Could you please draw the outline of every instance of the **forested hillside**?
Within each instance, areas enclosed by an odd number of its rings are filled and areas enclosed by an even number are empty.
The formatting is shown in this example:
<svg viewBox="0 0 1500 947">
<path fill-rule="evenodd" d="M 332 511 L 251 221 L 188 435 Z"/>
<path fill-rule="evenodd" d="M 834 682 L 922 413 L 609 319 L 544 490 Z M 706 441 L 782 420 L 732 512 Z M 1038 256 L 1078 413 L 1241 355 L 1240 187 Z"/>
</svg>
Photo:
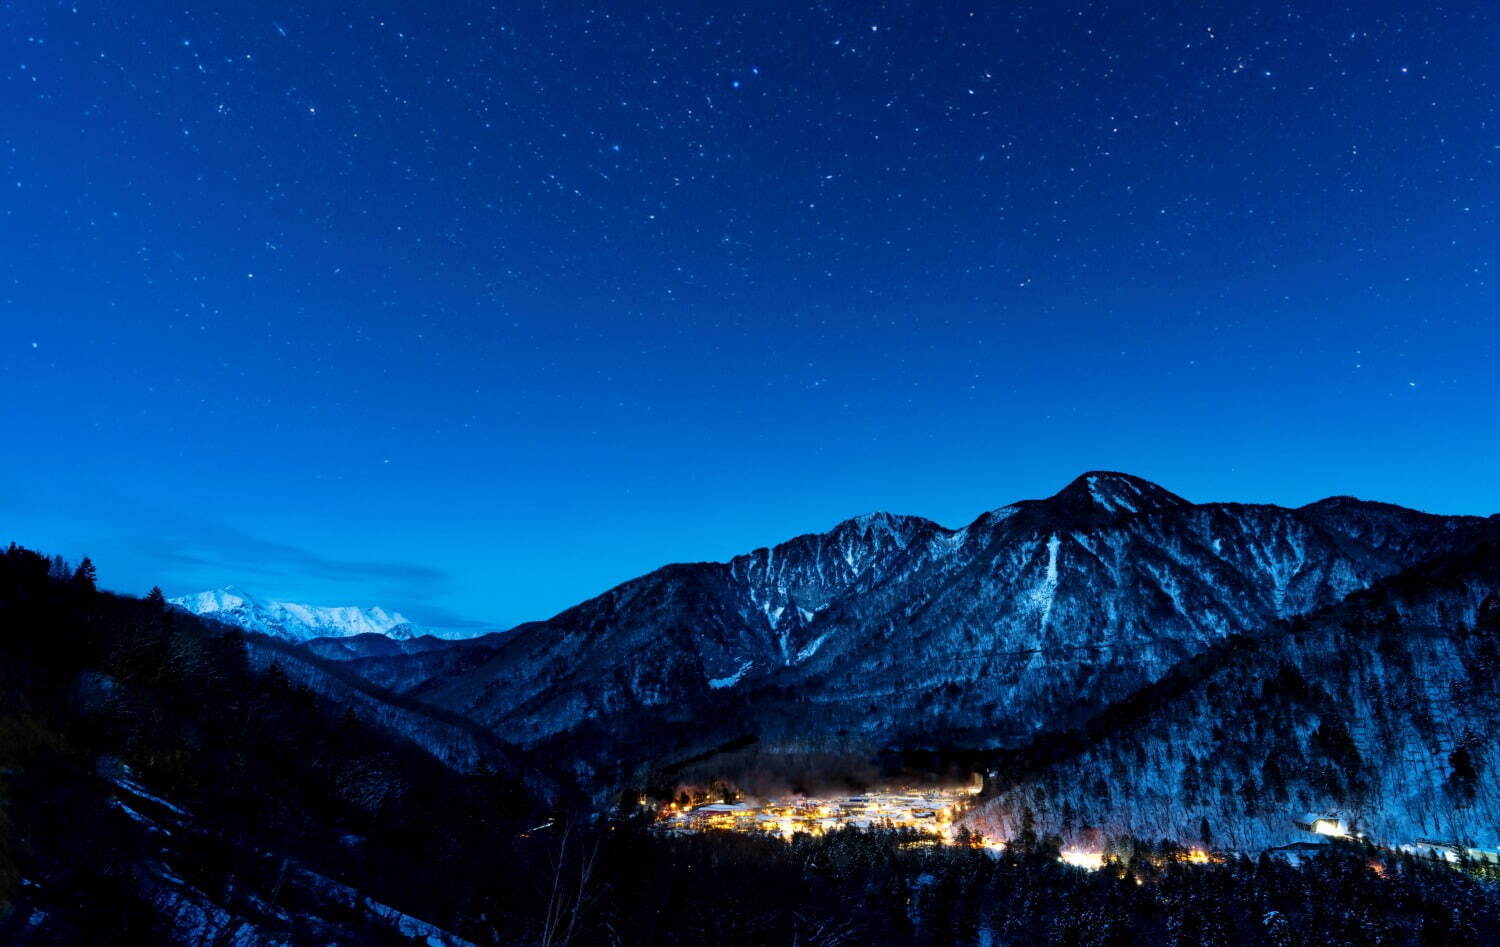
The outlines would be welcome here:
<svg viewBox="0 0 1500 947">
<path fill-rule="evenodd" d="M 1337 815 L 1353 828 L 1391 845 L 1433 838 L 1491 849 L 1500 848 L 1500 632 L 1500 532 L 1493 526 L 1465 549 L 1416 566 L 1317 614 L 1273 625 L 1258 635 L 1238 636 L 1189 661 L 1071 733 L 1047 733 L 995 765 L 998 794 L 974 822 L 1005 838 L 1028 813 L 1044 829 L 1074 840 L 1129 833 L 1257 850 L 1299 837 L 1293 820 L 1307 813 Z"/>
<path fill-rule="evenodd" d="M 0 556 L 0 900 L 0 940 L 45 944 L 152 943 L 236 930 L 246 943 L 275 935 L 363 942 L 405 943 L 405 930 L 483 931 L 526 906 L 516 886 L 517 832 L 537 819 L 536 804 L 514 775 L 458 771 L 371 721 L 362 704 L 336 705 L 291 679 L 279 665 L 253 671 L 242 636 L 167 608 L 158 595 L 140 601 L 97 592 L 88 562 L 73 575 L 59 578 L 48 559 L 13 545 Z"/>
</svg>

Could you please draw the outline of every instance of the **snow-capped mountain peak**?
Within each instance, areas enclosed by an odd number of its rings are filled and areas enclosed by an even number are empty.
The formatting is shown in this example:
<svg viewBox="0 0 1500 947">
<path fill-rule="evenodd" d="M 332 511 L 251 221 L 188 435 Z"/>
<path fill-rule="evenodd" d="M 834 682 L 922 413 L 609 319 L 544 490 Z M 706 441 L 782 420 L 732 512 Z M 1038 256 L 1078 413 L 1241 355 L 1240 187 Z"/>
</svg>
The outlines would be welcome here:
<svg viewBox="0 0 1500 947">
<path fill-rule="evenodd" d="M 221 587 L 171 599 L 171 603 L 199 615 L 231 611 L 265 604 L 253 596 L 233 585 Z"/>
<path fill-rule="evenodd" d="M 194 614 L 210 618 L 245 629 L 299 642 L 322 637 L 344 637 L 374 633 L 397 639 L 408 639 L 423 633 L 399 613 L 388 611 L 380 607 L 336 606 L 318 606 L 262 599 L 232 585 L 169 599 L 170 603 Z"/>
<path fill-rule="evenodd" d="M 1149 481 L 1128 474 L 1109 471 L 1089 471 L 1077 477 L 1048 501 L 1049 505 L 1062 506 L 1078 510 L 1088 509 L 1108 514 L 1124 514 L 1154 512 L 1192 505 L 1188 501 Z"/>
</svg>

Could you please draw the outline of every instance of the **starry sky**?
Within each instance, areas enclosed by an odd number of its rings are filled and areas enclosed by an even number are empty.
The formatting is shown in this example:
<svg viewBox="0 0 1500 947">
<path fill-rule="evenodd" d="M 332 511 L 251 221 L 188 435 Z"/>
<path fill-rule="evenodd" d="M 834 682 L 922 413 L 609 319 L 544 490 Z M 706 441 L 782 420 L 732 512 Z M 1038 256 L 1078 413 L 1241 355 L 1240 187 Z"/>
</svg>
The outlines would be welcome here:
<svg viewBox="0 0 1500 947">
<path fill-rule="evenodd" d="M 1492 3 L 1055 3 L 421 4 L 0 1 L 0 523 L 20 543 L 97 561 L 104 586 L 176 594 L 224 584 L 320 604 L 382 604 L 434 625 L 496 627 L 546 615 L 670 560 L 719 559 L 873 510 L 919 513 L 953 526 L 1014 499 L 1051 494 L 1085 468 L 1126 469 L 1193 499 L 1299 503 L 1342 492 L 1443 512 L 1500 512 L 1497 261 L 1500 257 L 1500 7 Z"/>
</svg>

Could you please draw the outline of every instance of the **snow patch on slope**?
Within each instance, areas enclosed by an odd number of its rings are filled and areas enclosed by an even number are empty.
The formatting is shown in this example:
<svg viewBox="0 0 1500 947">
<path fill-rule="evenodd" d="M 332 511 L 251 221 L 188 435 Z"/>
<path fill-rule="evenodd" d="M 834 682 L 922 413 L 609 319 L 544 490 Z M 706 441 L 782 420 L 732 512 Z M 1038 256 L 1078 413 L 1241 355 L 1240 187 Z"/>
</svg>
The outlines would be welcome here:
<svg viewBox="0 0 1500 947">
<path fill-rule="evenodd" d="M 1040 627 L 1044 630 L 1050 618 L 1059 581 L 1058 558 L 1061 538 L 1056 534 L 1052 534 L 1047 541 L 1048 559 L 1045 576 L 1042 583 L 1032 591 L 1032 603 L 1035 609 L 1041 613 Z"/>
<path fill-rule="evenodd" d="M 1116 490 L 1113 494 L 1100 490 L 1099 476 L 1088 476 L 1087 481 L 1088 489 L 1095 502 L 1108 512 L 1123 510 L 1127 512 L 1136 512 L 1137 508 L 1134 503 L 1120 492 L 1120 487 L 1127 487 L 1139 494 L 1139 488 L 1127 481 L 1121 481 L 1116 485 Z"/>
<path fill-rule="evenodd" d="M 796 661 L 800 663 L 813 656 L 830 636 L 831 632 L 825 632 L 798 651 L 796 657 Z"/>
<path fill-rule="evenodd" d="M 753 660 L 747 660 L 732 674 L 727 677 L 708 679 L 708 686 L 713 689 L 722 689 L 736 685 L 750 669 L 753 665 Z"/>
</svg>

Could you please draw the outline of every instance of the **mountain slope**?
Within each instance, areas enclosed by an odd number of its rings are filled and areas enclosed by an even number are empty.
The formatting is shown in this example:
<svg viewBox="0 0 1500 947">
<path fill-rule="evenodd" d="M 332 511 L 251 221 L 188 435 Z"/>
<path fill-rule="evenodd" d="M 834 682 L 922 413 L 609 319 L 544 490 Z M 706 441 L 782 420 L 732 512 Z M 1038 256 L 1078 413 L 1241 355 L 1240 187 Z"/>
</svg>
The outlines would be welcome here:
<svg viewBox="0 0 1500 947">
<path fill-rule="evenodd" d="M 1344 509 L 1339 517 L 1273 507 L 1224 504 L 1178 505 L 1105 518 L 1098 507 L 1081 509 L 1048 501 L 971 530 L 967 542 L 980 547 L 973 555 L 956 555 L 919 575 L 895 578 L 859 598 L 843 601 L 820 622 L 829 643 L 816 658 L 789 676 L 816 688 L 825 704 L 846 706 L 849 726 L 868 725 L 870 702 L 891 702 L 906 716 L 887 722 L 918 735 L 965 727 L 998 728 L 1008 741 L 1124 694 L 1223 637 L 1330 604 L 1378 579 L 1450 546 L 1465 522 L 1407 512 L 1393 524 L 1384 510 Z M 950 699 L 934 698 L 924 710 L 912 704 L 940 687 L 954 693 Z"/>
<path fill-rule="evenodd" d="M 631 581 L 550 619 L 516 629 L 479 666 L 439 673 L 406 692 L 471 717 L 524 744 L 561 739 L 576 728 L 616 731 L 620 747 L 677 720 L 686 752 L 746 730 L 775 746 L 803 750 L 962 742 L 972 745 L 1016 745 L 1039 729 L 1067 726 L 1228 636 L 1336 603 L 1353 591 L 1451 548 L 1479 522 L 1476 518 L 1435 516 L 1358 500 L 1336 499 L 1298 509 L 1218 503 L 1194 504 L 1138 477 L 1101 471 L 1085 474 L 1048 499 L 1022 502 L 983 514 L 963 529 L 951 530 L 917 517 L 870 515 L 723 563 L 675 564 Z"/>
<path fill-rule="evenodd" d="M 1184 665 L 1072 733 L 1050 734 L 996 764 L 995 797 L 973 819 L 982 830 L 1007 838 L 1030 814 L 1039 832 L 1059 832 L 1072 842 L 1097 845 L 1108 835 L 1206 841 L 1252 850 L 1300 837 L 1292 817 L 1307 812 L 1330 814 L 1385 843 L 1398 844 L 1429 838 L 1492 849 L 1500 845 L 1500 625 L 1500 524 L 1496 522 L 1465 549 L 1424 562 L 1309 618 L 1283 622 Z"/>
</svg>

